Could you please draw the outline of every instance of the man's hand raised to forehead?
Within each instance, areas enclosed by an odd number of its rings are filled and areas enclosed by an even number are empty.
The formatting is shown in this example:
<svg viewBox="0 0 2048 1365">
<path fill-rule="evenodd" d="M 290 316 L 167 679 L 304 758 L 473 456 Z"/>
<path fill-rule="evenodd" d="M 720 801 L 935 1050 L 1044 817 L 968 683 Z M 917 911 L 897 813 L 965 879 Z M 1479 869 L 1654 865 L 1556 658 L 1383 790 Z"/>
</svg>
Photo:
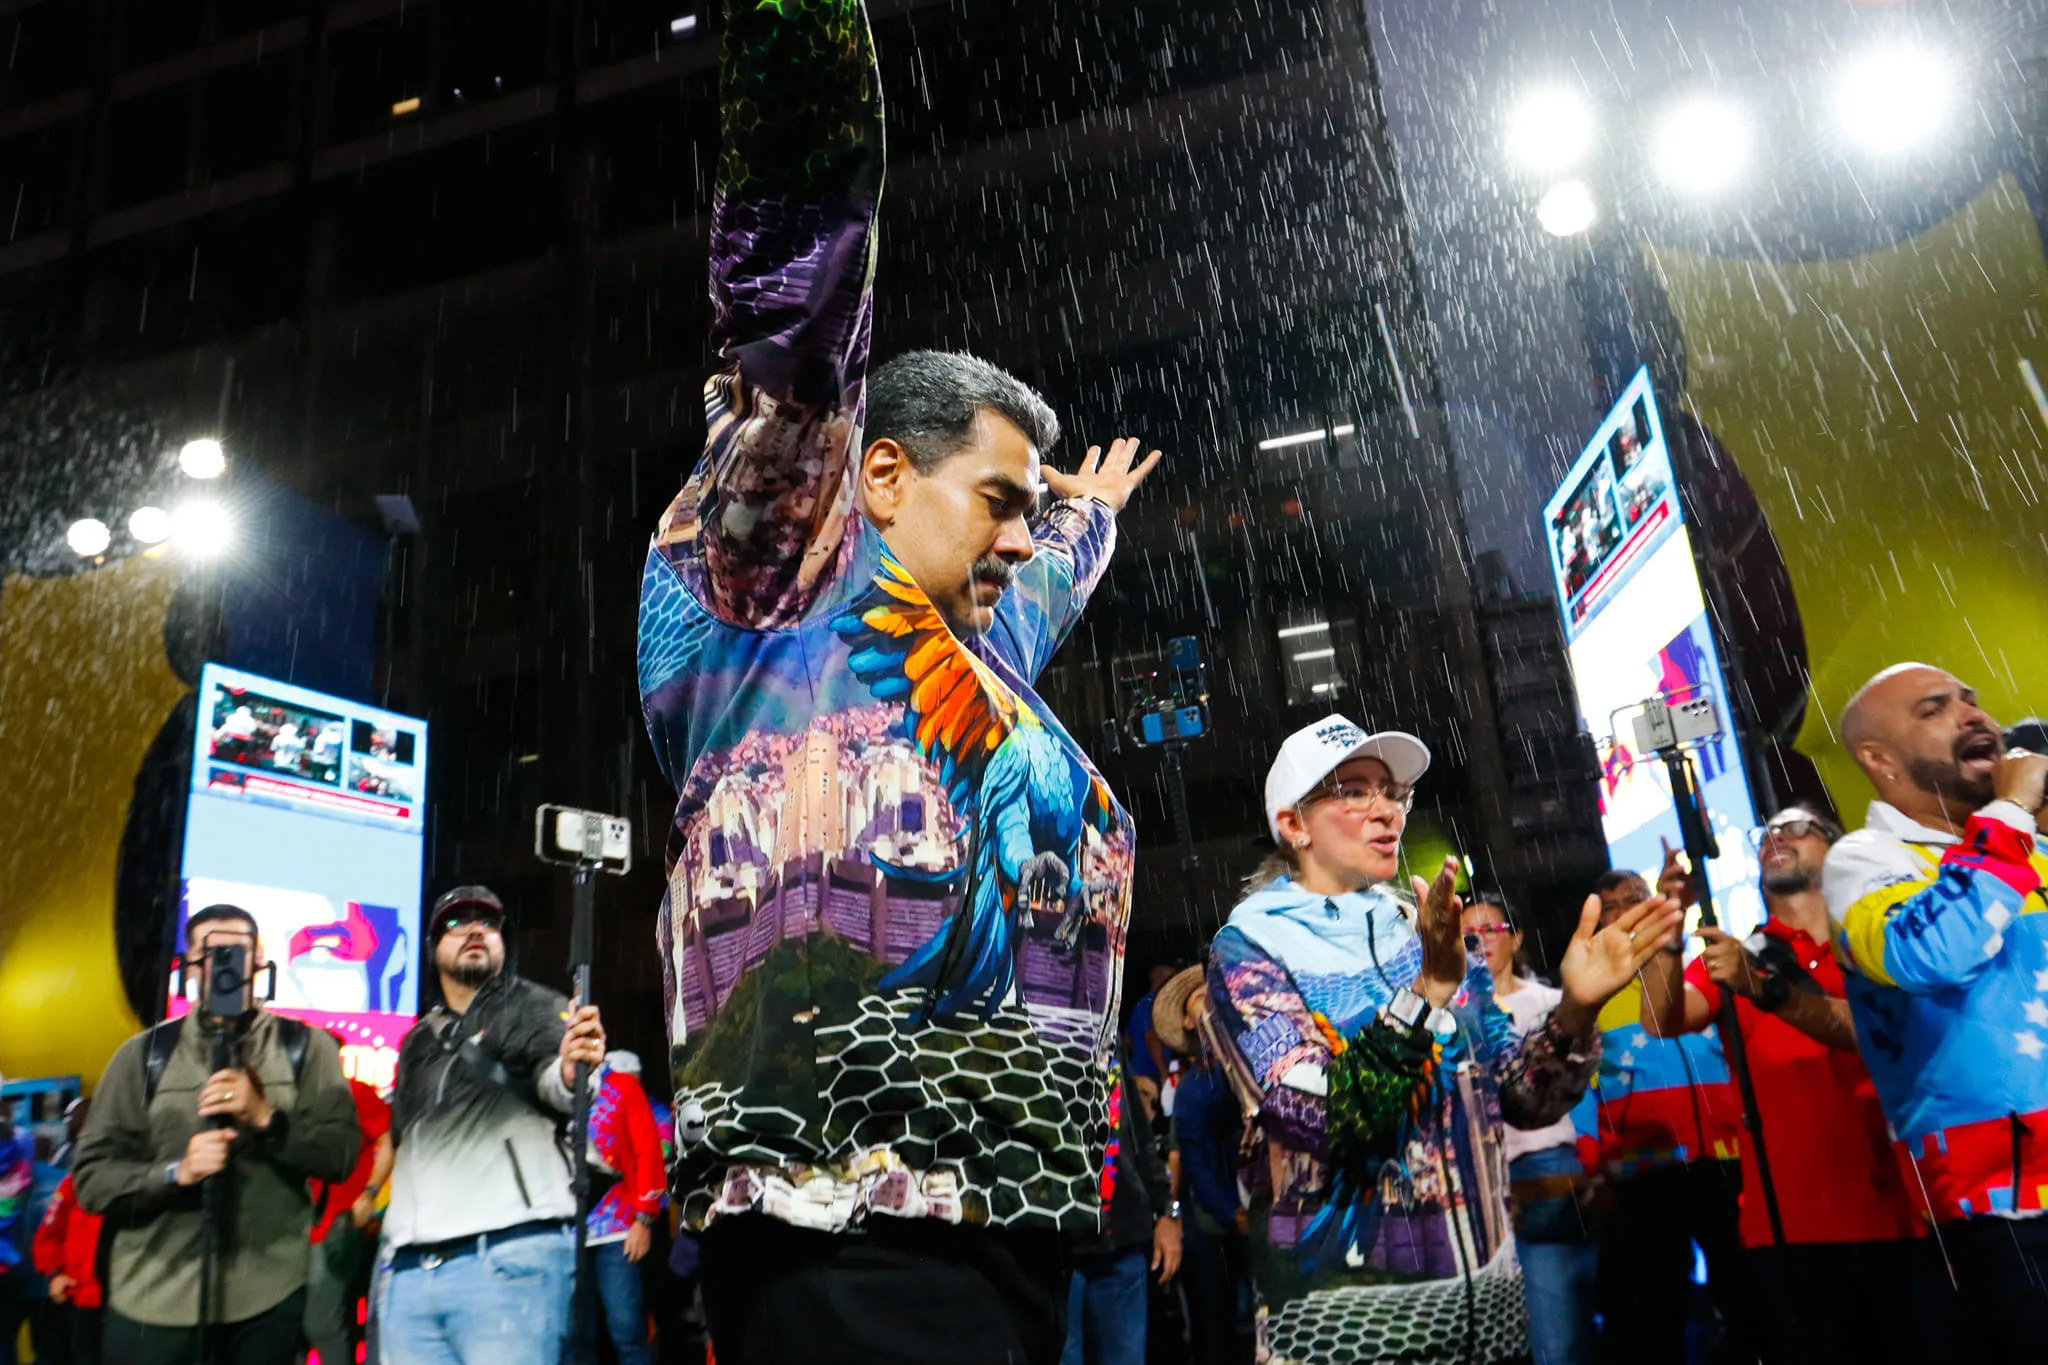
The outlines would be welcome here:
<svg viewBox="0 0 2048 1365">
<path fill-rule="evenodd" d="M 1102 503 L 1113 512 L 1119 512 L 1125 507 L 1136 488 L 1162 459 L 1162 451 L 1155 449 L 1133 467 L 1140 443 L 1137 438 L 1125 437 L 1112 442 L 1106 455 L 1099 446 L 1090 446 L 1078 470 L 1072 475 L 1064 474 L 1048 465 L 1041 468 L 1041 475 L 1049 489 L 1060 498 L 1090 497 Z"/>
</svg>

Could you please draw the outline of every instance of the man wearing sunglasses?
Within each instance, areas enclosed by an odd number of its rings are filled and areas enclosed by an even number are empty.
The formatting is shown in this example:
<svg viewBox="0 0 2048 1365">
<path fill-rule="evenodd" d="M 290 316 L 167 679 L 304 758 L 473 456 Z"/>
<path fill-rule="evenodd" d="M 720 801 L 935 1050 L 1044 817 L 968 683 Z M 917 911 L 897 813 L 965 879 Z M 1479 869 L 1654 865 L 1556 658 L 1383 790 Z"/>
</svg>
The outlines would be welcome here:
<svg viewBox="0 0 2048 1365">
<path fill-rule="evenodd" d="M 1856 1043 L 1841 970 L 1834 956 L 1821 872 L 1841 828 L 1815 809 L 1785 807 L 1751 835 L 1760 856 L 1767 919 L 1746 942 L 1713 928 L 1701 928 L 1702 955 L 1682 971 L 1678 953 L 1667 953 L 1645 970 L 1646 1027 L 1663 1037 L 1704 1031 L 1719 1018 L 1723 991 L 1731 991 L 1761 1120 L 1769 1170 L 1762 1169 L 1754 1142 L 1743 1141 L 1740 1234 L 1755 1266 L 1768 1359 L 1779 1361 L 1902 1361 L 1936 1358 L 1917 1326 L 1936 1319 L 1942 1302 L 1917 1242 L 1921 1227 L 1886 1135 L 1883 1116 Z M 1858 1285 L 1889 1284 L 1916 1301 L 1915 1326 L 1869 1311 Z M 1690 874 L 1668 850 L 1658 889 L 1688 906 L 1699 898 Z M 1766 1179 L 1775 1194 L 1784 1233 L 1778 1242 L 1765 1197 Z"/>
<path fill-rule="evenodd" d="M 381 1359 L 387 1365 L 448 1365 L 487 1359 L 495 1365 L 555 1365 L 568 1327 L 573 1288 L 575 1196 L 563 1123 L 571 1109 L 574 1065 L 604 1060 L 604 1031 L 595 1006 L 574 1007 L 559 994 L 509 971 L 504 904 L 487 887 L 464 886 L 444 894 L 436 904 L 426 928 L 443 998 L 407 1035 L 400 1048 L 388 1142 L 395 1144 L 385 1241 L 376 1281 Z"/>
</svg>

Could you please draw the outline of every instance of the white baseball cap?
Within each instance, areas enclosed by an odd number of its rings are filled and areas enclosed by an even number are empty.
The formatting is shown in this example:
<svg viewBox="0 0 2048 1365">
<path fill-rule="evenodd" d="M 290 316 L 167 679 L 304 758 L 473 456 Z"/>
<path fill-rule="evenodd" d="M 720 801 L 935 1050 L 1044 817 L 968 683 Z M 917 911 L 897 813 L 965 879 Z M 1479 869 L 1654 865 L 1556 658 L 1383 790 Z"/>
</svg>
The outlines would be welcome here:
<svg viewBox="0 0 2048 1365">
<path fill-rule="evenodd" d="M 1277 822 L 1278 813 L 1294 806 L 1346 761 L 1358 757 L 1372 757 L 1384 762 L 1395 782 L 1412 786 L 1428 769 L 1431 759 L 1427 746 L 1414 735 L 1397 730 L 1369 734 L 1345 716 L 1333 714 L 1295 732 L 1284 743 L 1266 778 L 1265 807 L 1271 834 L 1276 841 L 1282 837 Z"/>
</svg>

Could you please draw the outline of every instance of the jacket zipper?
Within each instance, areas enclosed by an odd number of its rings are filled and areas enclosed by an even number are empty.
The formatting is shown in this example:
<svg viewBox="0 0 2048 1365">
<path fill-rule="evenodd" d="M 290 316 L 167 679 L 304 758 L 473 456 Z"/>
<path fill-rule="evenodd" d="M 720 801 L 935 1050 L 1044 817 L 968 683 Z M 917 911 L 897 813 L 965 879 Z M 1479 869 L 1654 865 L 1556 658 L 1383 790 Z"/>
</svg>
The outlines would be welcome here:
<svg viewBox="0 0 2048 1365">
<path fill-rule="evenodd" d="M 519 1161 L 511 1139 L 507 1137 L 503 1142 L 523 1202 L 530 1210 L 532 1203 Z"/>
</svg>

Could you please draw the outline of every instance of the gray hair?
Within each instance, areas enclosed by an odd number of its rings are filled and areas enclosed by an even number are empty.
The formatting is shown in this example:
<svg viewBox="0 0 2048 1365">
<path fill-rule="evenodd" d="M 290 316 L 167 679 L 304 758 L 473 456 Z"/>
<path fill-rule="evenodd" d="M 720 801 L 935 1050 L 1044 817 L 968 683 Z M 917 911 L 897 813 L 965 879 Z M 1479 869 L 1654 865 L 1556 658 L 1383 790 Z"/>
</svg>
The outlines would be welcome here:
<svg viewBox="0 0 2048 1365">
<path fill-rule="evenodd" d="M 873 372 L 867 381 L 865 443 L 887 438 L 901 444 L 919 473 L 927 473 L 965 445 L 979 410 L 988 409 L 1013 423 L 1043 456 L 1060 440 L 1060 421 L 1042 395 L 1021 380 L 985 360 L 962 353 L 921 350 L 902 353 Z"/>
</svg>

